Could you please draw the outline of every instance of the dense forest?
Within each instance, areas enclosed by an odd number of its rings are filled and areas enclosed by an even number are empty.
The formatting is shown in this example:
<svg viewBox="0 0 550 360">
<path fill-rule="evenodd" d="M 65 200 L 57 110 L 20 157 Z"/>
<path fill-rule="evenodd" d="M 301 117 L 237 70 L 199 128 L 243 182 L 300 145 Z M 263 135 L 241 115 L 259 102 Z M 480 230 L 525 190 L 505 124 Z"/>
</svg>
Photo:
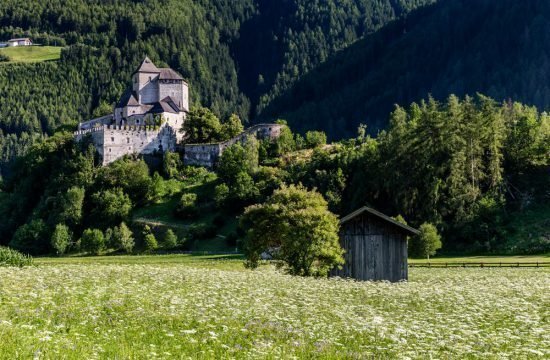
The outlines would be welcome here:
<svg viewBox="0 0 550 360">
<path fill-rule="evenodd" d="M 236 113 L 247 120 L 262 97 L 262 104 L 285 90 L 297 79 L 336 52 L 365 35 L 373 32 L 404 13 L 432 1 L 421 0 L 379 1 L 321 1 L 287 0 L 280 4 L 261 0 L 217 1 L 151 1 L 144 2 L 126 1 L 109 2 L 99 1 L 59 1 L 39 2 L 3 1 L 0 5 L 0 40 L 18 36 L 31 36 L 36 44 L 66 46 L 59 63 L 21 64 L 3 64 L 0 68 L 0 159 L 4 162 L 25 151 L 34 140 L 53 133 L 61 125 L 75 126 L 77 122 L 96 114 L 100 114 L 122 94 L 133 71 L 147 53 L 158 65 L 168 65 L 180 72 L 191 83 L 191 98 L 194 103 L 207 106 L 220 116 Z"/>
<path fill-rule="evenodd" d="M 536 106 L 544 111 L 550 109 L 550 46 L 550 2 L 541 0 L 524 2 L 483 0 L 473 3 L 469 0 L 444 1 L 423 8 L 397 20 L 380 31 L 368 36 L 335 55 L 300 79 L 294 87 L 270 103 L 262 112 L 262 116 L 284 116 L 297 130 L 322 129 L 334 138 L 349 137 L 360 123 L 367 123 L 374 132 L 387 126 L 385 116 L 395 105 L 417 101 L 429 94 L 442 101 L 452 92 L 460 96 L 481 92 L 501 101 L 512 99 Z"/>
<path fill-rule="evenodd" d="M 246 206 L 266 201 L 276 190 L 287 185 L 302 185 L 309 189 L 316 189 L 327 200 L 330 211 L 341 216 L 367 204 L 417 227 L 425 223 L 434 224 L 443 235 L 445 251 L 465 253 L 537 253 L 550 251 L 548 239 L 550 139 L 550 117 L 535 108 L 512 102 L 499 103 L 483 95 L 461 99 L 452 95 L 443 103 L 430 98 L 406 107 L 397 107 L 389 117 L 390 127 L 375 138 L 368 136 L 365 125 L 359 128 L 356 137 L 328 145 L 325 133 L 310 130 L 304 137 L 285 126 L 280 138 L 257 141 L 254 137 L 232 146 L 223 153 L 215 174 L 202 169 L 183 166 L 179 154 L 166 153 L 161 164 L 126 158 L 105 167 L 100 167 L 93 146 L 85 142 L 75 143 L 69 133 L 60 133 L 31 147 L 27 154 L 18 158 L 4 184 L 0 199 L 0 216 L 5 220 L 0 224 L 1 242 L 26 252 L 36 253 L 53 252 L 50 239 L 60 226 L 76 240 L 93 233 L 110 234 L 125 222 L 129 224 L 136 209 L 145 208 L 171 198 L 176 200 L 169 209 L 182 221 L 192 221 L 202 214 L 219 214 L 203 228 L 190 226 L 182 236 L 182 247 L 189 246 L 193 240 L 215 237 L 222 224 L 241 215 Z M 190 116 L 208 127 L 219 128 L 219 121 L 209 109 L 194 108 Z M 226 238 L 238 245 L 239 235 L 237 231 Z M 151 230 L 140 230 L 140 223 L 133 223 L 134 231 L 140 235 Z"/>
</svg>

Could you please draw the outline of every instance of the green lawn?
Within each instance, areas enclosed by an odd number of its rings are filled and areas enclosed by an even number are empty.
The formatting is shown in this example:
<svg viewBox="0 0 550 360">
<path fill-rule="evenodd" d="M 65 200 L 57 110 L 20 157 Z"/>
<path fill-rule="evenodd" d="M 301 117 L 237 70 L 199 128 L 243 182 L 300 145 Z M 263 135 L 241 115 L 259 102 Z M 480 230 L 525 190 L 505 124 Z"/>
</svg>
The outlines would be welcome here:
<svg viewBox="0 0 550 360">
<path fill-rule="evenodd" d="M 538 262 L 550 262 L 550 254 L 545 255 L 531 256 L 479 256 L 457 257 L 438 257 L 430 259 L 429 261 L 425 259 L 409 259 L 409 263 L 415 264 L 434 263 L 502 263 L 514 263 L 518 262 L 522 263 L 531 262 L 535 263 Z"/>
<path fill-rule="evenodd" d="M 87 358 L 110 359 L 285 359 L 289 358 L 320 359 L 430 359 L 544 359 L 550 357 L 550 269 L 411 269 L 409 282 L 395 284 L 292 277 L 278 272 L 268 264 L 255 271 L 245 270 L 239 257 L 169 255 L 165 256 L 120 256 L 89 258 L 36 259 L 37 266 L 22 268 L 0 268 L 0 359 L 78 359 Z"/>
<path fill-rule="evenodd" d="M 37 62 L 57 60 L 60 59 L 61 51 L 62 47 L 46 46 L 20 46 L 16 47 L 12 47 L 4 48 L 0 49 L 0 54 L 3 54 L 9 56 L 11 62 Z"/>
</svg>

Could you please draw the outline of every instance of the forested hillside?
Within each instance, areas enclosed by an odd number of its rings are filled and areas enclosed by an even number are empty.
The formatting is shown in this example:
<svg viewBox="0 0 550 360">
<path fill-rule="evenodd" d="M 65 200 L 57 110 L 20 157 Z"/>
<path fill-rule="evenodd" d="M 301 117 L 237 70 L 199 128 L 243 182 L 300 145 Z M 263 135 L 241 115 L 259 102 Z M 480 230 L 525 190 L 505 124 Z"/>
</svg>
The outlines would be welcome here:
<svg viewBox="0 0 550 360">
<path fill-rule="evenodd" d="M 322 1 L 288 0 L 280 2 L 261 0 L 216 1 L 212 0 L 126 1 L 25 1 L 6 0 L 0 3 L 0 39 L 26 35 L 32 37 L 35 43 L 45 45 L 70 46 L 62 53 L 62 61 L 27 65 L 0 64 L 0 158 L 3 162 L 24 151 L 34 138 L 52 134 L 60 125 L 74 126 L 79 121 L 104 112 L 122 93 L 139 61 L 147 54 L 159 65 L 170 65 L 190 81 L 193 103 L 207 106 L 223 117 L 235 112 L 247 120 L 261 98 L 261 107 L 288 88 L 294 81 L 339 50 L 351 44 L 362 36 L 373 32 L 400 15 L 433 0 L 372 1 L 368 0 L 329 0 Z"/>
<path fill-rule="evenodd" d="M 301 79 L 293 88 L 272 102 L 261 114 L 266 117 L 275 116 L 284 117 L 299 130 L 322 128 L 335 138 L 352 135 L 360 123 L 368 124 L 373 131 L 387 126 L 385 114 L 392 110 L 394 104 L 408 103 L 425 97 L 430 93 L 441 101 L 450 93 L 461 95 L 482 92 L 500 101 L 510 98 L 537 106 L 541 110 L 550 110 L 550 30 L 550 2 L 542 0 L 520 2 L 512 0 L 495 1 L 491 0 L 444 0 L 414 12 L 358 42 L 331 58 Z"/>
</svg>

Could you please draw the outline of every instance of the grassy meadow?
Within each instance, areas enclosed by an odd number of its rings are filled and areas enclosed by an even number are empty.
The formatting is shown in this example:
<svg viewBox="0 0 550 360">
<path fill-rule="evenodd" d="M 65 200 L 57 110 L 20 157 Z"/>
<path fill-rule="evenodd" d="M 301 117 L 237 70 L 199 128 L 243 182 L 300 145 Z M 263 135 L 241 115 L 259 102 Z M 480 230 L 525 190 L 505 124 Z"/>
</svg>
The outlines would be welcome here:
<svg viewBox="0 0 550 360">
<path fill-rule="evenodd" d="M 550 269 L 411 269 L 409 282 L 396 284 L 361 282 L 337 279 L 315 279 L 286 276 L 268 264 L 255 271 L 244 270 L 240 257 L 169 255 L 161 256 L 36 259 L 36 266 L 21 268 L 0 268 L 0 357 L 7 359 L 118 359 L 137 358 L 160 359 L 288 358 L 329 359 L 347 358 L 476 359 L 541 359 L 550 357 Z"/>
<path fill-rule="evenodd" d="M 58 60 L 60 59 L 62 47 L 48 46 L 18 46 L 16 47 L 9 47 L 0 49 L 0 53 L 9 57 L 10 62 L 36 62 Z"/>
</svg>

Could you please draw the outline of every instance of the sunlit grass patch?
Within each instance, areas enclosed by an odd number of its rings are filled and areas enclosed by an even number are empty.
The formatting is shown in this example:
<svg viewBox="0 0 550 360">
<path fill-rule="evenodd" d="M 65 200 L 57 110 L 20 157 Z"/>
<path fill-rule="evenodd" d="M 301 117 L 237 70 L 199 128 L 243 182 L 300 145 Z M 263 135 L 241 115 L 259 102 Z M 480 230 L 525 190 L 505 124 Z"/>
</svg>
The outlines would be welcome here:
<svg viewBox="0 0 550 360">
<path fill-rule="evenodd" d="M 36 62 L 58 60 L 60 59 L 62 47 L 48 46 L 19 46 L 15 47 L 9 47 L 0 49 L 0 54 L 5 55 L 9 57 L 10 62 Z"/>
</svg>

